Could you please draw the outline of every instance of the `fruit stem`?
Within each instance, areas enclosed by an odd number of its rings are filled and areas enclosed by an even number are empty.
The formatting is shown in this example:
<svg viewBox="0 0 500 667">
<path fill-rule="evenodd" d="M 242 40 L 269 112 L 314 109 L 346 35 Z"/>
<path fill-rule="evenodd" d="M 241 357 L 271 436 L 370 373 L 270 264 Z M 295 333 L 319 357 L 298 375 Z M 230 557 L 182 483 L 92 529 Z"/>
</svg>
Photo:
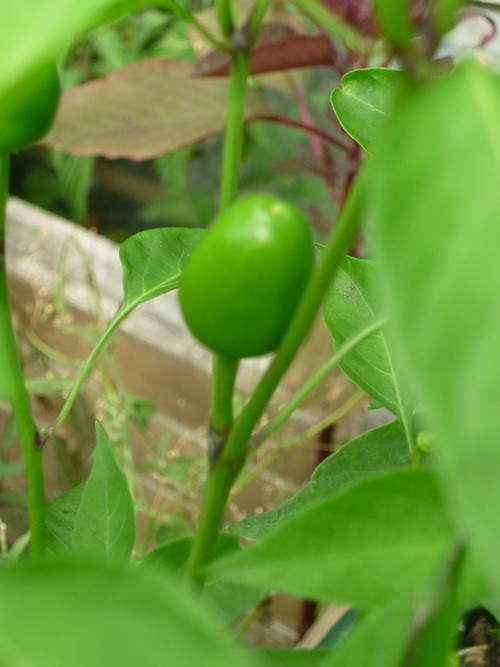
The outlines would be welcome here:
<svg viewBox="0 0 500 667">
<path fill-rule="evenodd" d="M 215 354 L 213 358 L 211 394 L 210 427 L 208 437 L 209 460 L 211 467 L 215 464 L 220 454 L 233 423 L 233 392 L 238 368 L 239 360 Z"/>
<path fill-rule="evenodd" d="M 345 341 L 338 349 L 333 356 L 322 365 L 315 374 L 310 377 L 307 381 L 296 393 L 292 398 L 275 416 L 263 429 L 252 438 L 252 446 L 255 447 L 259 446 L 264 442 L 282 426 L 294 412 L 312 393 L 341 362 L 355 349 L 368 338 L 381 329 L 387 322 L 386 317 L 375 320 L 358 333 Z"/>
</svg>

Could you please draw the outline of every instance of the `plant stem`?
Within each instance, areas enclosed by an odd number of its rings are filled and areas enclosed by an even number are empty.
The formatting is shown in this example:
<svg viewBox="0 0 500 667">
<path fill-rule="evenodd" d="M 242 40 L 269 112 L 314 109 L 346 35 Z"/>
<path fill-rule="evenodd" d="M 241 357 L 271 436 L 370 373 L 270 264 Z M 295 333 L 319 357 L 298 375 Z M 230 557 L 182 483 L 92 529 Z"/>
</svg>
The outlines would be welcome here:
<svg viewBox="0 0 500 667">
<path fill-rule="evenodd" d="M 0 382 L 1 391 L 11 403 L 17 427 L 24 458 L 30 534 L 30 550 L 32 555 L 39 555 L 44 551 L 45 531 L 45 499 L 41 448 L 37 448 L 37 435 L 28 394 L 25 385 L 13 329 L 8 298 L 5 253 L 6 210 L 8 189 L 9 154 L 0 154 L 0 341 L 0 366 L 3 377 Z"/>
<path fill-rule="evenodd" d="M 82 366 L 75 382 L 59 414 L 53 424 L 42 429 L 40 433 L 40 444 L 44 444 L 50 436 L 54 434 L 62 425 L 68 416 L 81 389 L 84 383 L 90 374 L 97 358 L 109 340 L 112 334 L 134 308 L 136 304 L 134 303 L 125 308 L 120 308 L 108 325 Z"/>
<path fill-rule="evenodd" d="M 245 51 L 234 51 L 232 58 L 226 128 L 224 140 L 222 159 L 221 188 L 220 205 L 222 210 L 235 199 L 238 189 L 239 173 L 242 150 L 246 90 L 249 68 L 249 53 Z"/>
<path fill-rule="evenodd" d="M 302 437 L 306 440 L 309 440 L 313 439 L 319 435 L 327 428 L 336 423 L 346 415 L 358 404 L 365 394 L 362 390 L 357 390 L 354 394 L 347 399 L 346 402 L 333 412 L 317 423 L 313 425 L 303 433 Z"/>
<path fill-rule="evenodd" d="M 234 11 L 233 0 L 215 0 L 215 12 L 221 33 L 227 37 L 230 37 L 233 32 L 235 27 L 234 22 Z"/>
<path fill-rule="evenodd" d="M 271 0 L 256 0 L 248 21 L 248 31 L 252 46 L 257 41 L 260 29 L 266 13 L 269 7 Z"/>
<path fill-rule="evenodd" d="M 250 483 L 261 475 L 275 461 L 282 456 L 289 450 L 306 441 L 314 440 L 319 435 L 327 428 L 332 426 L 349 413 L 361 399 L 365 394 L 361 391 L 357 391 L 333 412 L 317 423 L 313 425 L 303 432 L 286 438 L 279 441 L 277 448 L 273 449 L 259 460 L 259 463 L 250 470 L 247 468 L 240 476 L 237 482 L 231 489 L 231 497 L 234 498 L 244 490 Z M 252 438 L 252 445 L 255 439 Z"/>
<path fill-rule="evenodd" d="M 291 363 L 312 325 L 318 309 L 346 250 L 350 246 L 358 231 L 360 222 L 362 179 L 358 177 L 345 204 L 327 245 L 322 260 L 313 275 L 290 326 L 270 366 L 260 381 L 255 391 L 232 428 L 221 454 L 210 472 L 200 512 L 199 522 L 186 570 L 186 578 L 197 585 L 203 585 L 217 534 L 221 526 L 227 501 L 231 487 L 245 463 L 248 452 L 247 446 L 253 430 L 281 379 Z"/>
<path fill-rule="evenodd" d="M 310 395 L 323 381 L 335 367 L 336 367 L 358 346 L 382 327 L 386 323 L 387 319 L 380 319 L 373 322 L 362 330 L 343 343 L 335 354 L 322 365 L 319 369 L 296 393 L 283 409 L 263 428 L 261 433 L 256 435 L 252 440 L 252 446 L 260 445 L 279 429 L 288 419 L 293 413 Z"/>
<path fill-rule="evenodd" d="M 211 402 L 209 440 L 208 446 L 210 463 L 212 467 L 218 458 L 233 424 L 233 392 L 238 368 L 239 360 L 229 358 L 214 354 L 213 359 L 211 394 Z"/>
<path fill-rule="evenodd" d="M 246 123 L 248 124 L 257 121 L 263 121 L 272 122 L 292 127 L 303 130 L 320 138 L 325 142 L 333 145 L 343 150 L 351 150 L 351 146 L 345 137 L 338 138 L 310 124 L 292 119 L 278 114 L 260 114 L 250 117 Z"/>
</svg>

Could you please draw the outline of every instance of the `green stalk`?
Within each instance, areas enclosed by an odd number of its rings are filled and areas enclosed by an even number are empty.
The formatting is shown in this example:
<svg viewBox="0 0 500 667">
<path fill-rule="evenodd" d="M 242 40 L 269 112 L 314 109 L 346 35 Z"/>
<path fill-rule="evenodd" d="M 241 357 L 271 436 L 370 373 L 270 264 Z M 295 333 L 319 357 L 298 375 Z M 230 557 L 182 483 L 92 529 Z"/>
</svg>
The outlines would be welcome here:
<svg viewBox="0 0 500 667">
<path fill-rule="evenodd" d="M 345 252 L 354 239 L 359 229 L 362 181 L 358 176 L 327 245 L 321 262 L 311 279 L 292 322 L 270 366 L 260 381 L 254 393 L 233 426 L 221 454 L 210 472 L 200 512 L 198 527 L 187 566 L 186 575 L 189 580 L 199 586 L 203 585 L 206 575 L 206 568 L 210 560 L 214 544 L 221 525 L 230 490 L 246 460 L 248 452 L 248 445 L 252 432 L 280 381 L 291 363 L 311 327 L 331 281 L 342 260 Z"/>
<path fill-rule="evenodd" d="M 37 448 L 38 440 L 29 399 L 24 382 L 22 370 L 14 335 L 8 298 L 5 253 L 6 206 L 8 191 L 9 155 L 4 153 L 0 155 L 0 341 L 0 365 L 2 376 L 0 383 L 0 391 L 11 403 L 24 458 L 30 534 L 30 551 L 33 556 L 43 554 L 45 537 L 45 499 L 41 448 Z"/>
<path fill-rule="evenodd" d="M 227 37 L 230 37 L 235 29 L 234 4 L 233 0 L 215 0 L 215 12 L 221 33 Z"/>
<path fill-rule="evenodd" d="M 358 390 L 342 405 L 336 410 L 312 426 L 303 433 L 303 440 L 310 440 L 314 439 L 322 433 L 327 428 L 335 424 L 352 410 L 360 401 L 365 394 L 362 390 Z"/>
<path fill-rule="evenodd" d="M 279 429 L 289 418 L 293 413 L 327 377 L 333 369 L 337 367 L 350 353 L 369 337 L 378 331 L 386 323 L 387 319 L 380 319 L 373 322 L 358 333 L 354 335 L 343 343 L 335 354 L 323 364 L 313 376 L 301 387 L 287 404 L 283 408 L 264 428 L 261 433 L 252 439 L 252 445 L 256 446 L 260 445 Z"/>
<path fill-rule="evenodd" d="M 108 325 L 82 366 L 78 374 L 76 381 L 64 403 L 62 408 L 54 423 L 49 426 L 42 429 L 40 433 L 40 441 L 43 445 L 48 438 L 56 432 L 62 425 L 68 416 L 81 389 L 84 383 L 90 374 L 97 358 L 109 340 L 112 334 L 136 306 L 135 302 L 124 308 L 120 308 Z"/>
<path fill-rule="evenodd" d="M 208 439 L 209 459 L 212 467 L 218 458 L 233 424 L 233 395 L 239 360 L 229 358 L 214 354 L 213 359 L 211 394 L 210 427 Z"/>
<path fill-rule="evenodd" d="M 242 50 L 238 50 L 233 53 L 231 68 L 227 119 L 222 158 L 221 186 L 220 205 L 222 210 L 235 199 L 238 190 L 239 174 L 242 150 L 246 91 L 249 68 L 249 52 Z"/>
<path fill-rule="evenodd" d="M 271 0 L 256 0 L 248 21 L 248 31 L 252 46 L 257 40 L 260 29 L 270 4 Z"/>
</svg>

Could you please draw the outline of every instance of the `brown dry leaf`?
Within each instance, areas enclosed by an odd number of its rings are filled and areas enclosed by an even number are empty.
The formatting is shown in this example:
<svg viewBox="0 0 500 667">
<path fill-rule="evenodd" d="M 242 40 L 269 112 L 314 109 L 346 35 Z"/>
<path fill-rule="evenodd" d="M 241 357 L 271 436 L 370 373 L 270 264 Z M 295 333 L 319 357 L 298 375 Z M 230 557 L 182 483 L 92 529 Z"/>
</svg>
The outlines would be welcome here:
<svg viewBox="0 0 500 667">
<path fill-rule="evenodd" d="M 124 158 L 138 161 L 150 159 L 222 132 L 225 126 L 228 83 L 227 79 L 211 80 L 192 78 L 192 65 L 159 58 L 135 63 L 102 79 L 70 89 L 64 93 L 56 120 L 51 130 L 42 143 L 55 149 L 78 155 Z M 268 104 L 255 92 L 249 91 L 246 110 L 246 118 L 271 112 Z"/>
</svg>

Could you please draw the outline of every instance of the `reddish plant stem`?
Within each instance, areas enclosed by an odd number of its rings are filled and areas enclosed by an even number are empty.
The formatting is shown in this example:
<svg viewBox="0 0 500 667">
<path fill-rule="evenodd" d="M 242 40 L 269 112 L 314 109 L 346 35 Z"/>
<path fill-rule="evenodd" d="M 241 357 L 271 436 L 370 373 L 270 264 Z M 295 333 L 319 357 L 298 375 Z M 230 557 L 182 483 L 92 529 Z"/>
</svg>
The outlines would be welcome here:
<svg viewBox="0 0 500 667">
<path fill-rule="evenodd" d="M 347 151 L 351 151 L 351 145 L 336 137 L 314 126 L 302 121 L 297 121 L 282 115 L 276 114 L 260 114 L 247 119 L 246 123 L 257 121 L 262 121 L 273 122 L 304 130 L 320 138 L 327 143 L 334 145 L 342 150 Z"/>
</svg>

